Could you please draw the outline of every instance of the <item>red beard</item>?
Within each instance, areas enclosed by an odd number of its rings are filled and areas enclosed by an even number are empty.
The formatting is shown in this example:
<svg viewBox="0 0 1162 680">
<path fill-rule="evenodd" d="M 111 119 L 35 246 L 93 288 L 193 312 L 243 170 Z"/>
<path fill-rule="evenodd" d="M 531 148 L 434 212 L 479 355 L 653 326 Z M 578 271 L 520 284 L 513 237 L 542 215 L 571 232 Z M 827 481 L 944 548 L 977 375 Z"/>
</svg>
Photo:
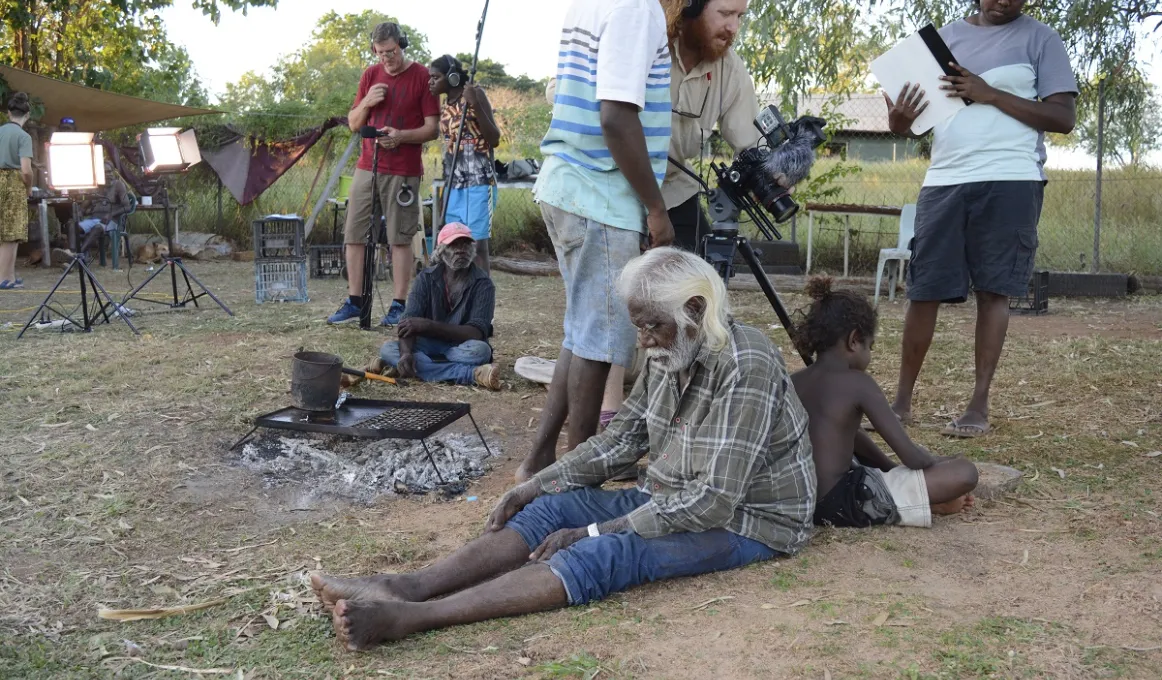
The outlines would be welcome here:
<svg viewBox="0 0 1162 680">
<path fill-rule="evenodd" d="M 702 18 L 686 21 L 683 31 L 683 37 L 687 47 L 697 52 L 703 62 L 713 62 L 723 57 L 730 48 L 733 42 L 734 36 L 727 33 L 720 33 L 716 35 L 710 35 L 710 30 Z"/>
</svg>

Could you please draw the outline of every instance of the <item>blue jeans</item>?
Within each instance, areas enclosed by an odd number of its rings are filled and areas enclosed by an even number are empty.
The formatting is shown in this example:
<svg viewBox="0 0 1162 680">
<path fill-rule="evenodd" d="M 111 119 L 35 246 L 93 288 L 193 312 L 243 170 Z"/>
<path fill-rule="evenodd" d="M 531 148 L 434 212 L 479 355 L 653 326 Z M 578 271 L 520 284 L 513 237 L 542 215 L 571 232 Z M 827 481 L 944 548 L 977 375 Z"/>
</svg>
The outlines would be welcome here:
<svg viewBox="0 0 1162 680">
<path fill-rule="evenodd" d="M 780 553 L 757 541 L 740 536 L 724 529 L 714 529 L 709 531 L 677 533 L 646 539 L 631 531 L 585 538 L 550 557 L 549 566 L 563 583 L 571 605 L 588 603 L 636 585 L 678 577 L 689 576 L 736 568 L 777 557 Z M 585 488 L 564 493 L 540 496 L 513 517 L 506 526 L 516 531 L 532 551 L 549 535 L 560 529 L 584 527 L 595 522 L 600 523 L 623 517 L 650 500 L 650 496 L 636 489 L 609 491 Z"/>
<path fill-rule="evenodd" d="M 489 363 L 492 355 L 492 349 L 488 343 L 480 340 L 469 340 L 458 345 L 424 337 L 418 337 L 414 346 L 414 355 L 417 378 L 425 382 L 451 382 L 464 385 L 470 385 L 474 383 L 473 373 L 475 368 Z M 397 365 L 401 357 L 399 341 L 390 341 L 383 344 L 380 351 L 381 358 L 392 367 Z"/>
</svg>

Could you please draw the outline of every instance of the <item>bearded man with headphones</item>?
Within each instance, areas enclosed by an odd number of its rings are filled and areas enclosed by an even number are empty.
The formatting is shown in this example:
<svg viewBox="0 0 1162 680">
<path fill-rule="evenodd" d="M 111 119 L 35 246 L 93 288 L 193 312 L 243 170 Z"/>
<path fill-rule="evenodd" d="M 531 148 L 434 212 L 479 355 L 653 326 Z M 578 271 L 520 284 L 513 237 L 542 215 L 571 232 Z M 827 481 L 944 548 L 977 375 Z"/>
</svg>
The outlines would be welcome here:
<svg viewBox="0 0 1162 680">
<path fill-rule="evenodd" d="M 428 88 L 428 68 L 405 58 L 409 40 L 396 22 L 385 22 L 376 26 L 371 35 L 371 46 L 379 62 L 366 69 L 361 77 L 353 107 L 348 116 L 349 128 L 356 133 L 366 124 L 375 127 L 383 136 L 363 139 L 361 153 L 349 192 L 344 238 L 349 297 L 327 321 L 332 324 L 358 321 L 361 315 L 365 243 L 377 194 L 385 218 L 393 265 L 394 298 L 382 325 L 398 324 L 404 312 L 414 261 L 412 240 L 419 226 L 419 188 L 423 170 L 421 145 L 438 137 L 439 100 Z M 377 178 L 371 171 L 377 143 L 379 145 Z"/>
</svg>

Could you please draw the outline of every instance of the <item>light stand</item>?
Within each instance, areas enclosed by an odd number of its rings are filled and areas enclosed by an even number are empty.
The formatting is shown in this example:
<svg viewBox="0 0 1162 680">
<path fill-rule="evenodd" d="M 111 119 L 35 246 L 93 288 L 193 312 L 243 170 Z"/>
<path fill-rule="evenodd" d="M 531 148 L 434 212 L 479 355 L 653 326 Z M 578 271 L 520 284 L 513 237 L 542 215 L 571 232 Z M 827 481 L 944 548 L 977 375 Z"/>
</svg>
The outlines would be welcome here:
<svg viewBox="0 0 1162 680">
<path fill-rule="evenodd" d="M 453 178 L 460 154 L 460 144 L 463 137 L 466 122 L 468 105 L 466 99 L 463 103 L 462 114 L 460 120 L 458 133 L 453 139 L 453 147 L 451 168 L 446 170 L 446 176 L 444 186 L 444 199 L 442 203 L 440 217 L 442 221 L 446 219 L 447 211 L 449 205 Z M 477 28 L 475 49 L 471 67 L 466 85 L 473 83 L 477 72 L 480 47 L 489 4 L 489 0 L 485 0 L 484 8 Z"/>
<path fill-rule="evenodd" d="M 736 251 L 740 252 L 787 334 L 793 338 L 795 326 L 747 238 L 739 233 L 738 219 L 741 212 L 745 212 L 768 240 L 782 239 L 781 234 L 767 216 L 749 196 L 731 191 L 721 174 L 729 172 L 728 167 L 711 164 L 720 180 L 718 188 L 711 190 L 702 179 L 679 162 L 671 158 L 670 162 L 699 183 L 707 194 L 711 223 L 711 232 L 703 236 L 697 253 L 717 270 L 727 286 L 734 273 L 734 256 Z M 803 351 L 796 348 L 806 366 L 814 361 Z"/>
<path fill-rule="evenodd" d="M 78 239 L 76 231 L 81 212 L 79 204 L 74 200 L 72 221 L 69 236 L 74 255 L 69 265 L 45 298 L 33 313 L 18 335 L 19 340 L 39 317 L 47 323 L 50 318 L 49 312 L 55 313 L 74 327 L 86 332 L 91 332 L 95 324 L 100 322 L 109 323 L 111 319 L 108 309 L 112 308 L 135 334 L 140 334 L 124 312 L 97 280 L 85 261 L 84 253 L 76 252 Z M 55 132 L 48 147 L 50 183 L 53 189 L 65 191 L 93 189 L 105 184 L 103 147 L 93 144 L 93 133 Z M 79 307 L 70 312 L 54 305 L 53 298 L 69 276 L 75 272 L 77 276 L 81 298 Z M 77 309 L 82 313 L 79 319 L 73 317 Z"/>
<path fill-rule="evenodd" d="M 166 306 L 170 308 L 184 308 L 191 302 L 198 308 L 198 298 L 208 296 L 230 316 L 234 316 L 232 311 L 222 302 L 186 268 L 180 257 L 176 256 L 171 232 L 168 186 L 165 175 L 183 172 L 201 161 L 193 129 L 181 132 L 180 128 L 152 128 L 138 137 L 143 160 L 143 170 L 148 174 L 161 175 L 159 183 L 163 209 L 165 234 L 169 251 L 162 266 L 158 268 L 136 288 L 125 296 L 121 304 L 125 305 L 131 300 Z M 170 274 L 172 298 L 168 301 L 138 297 L 142 290 L 163 272 L 168 270 Z M 180 269 L 186 291 L 180 298 L 178 292 L 178 273 Z M 195 293 L 194 284 L 201 291 Z"/>
</svg>

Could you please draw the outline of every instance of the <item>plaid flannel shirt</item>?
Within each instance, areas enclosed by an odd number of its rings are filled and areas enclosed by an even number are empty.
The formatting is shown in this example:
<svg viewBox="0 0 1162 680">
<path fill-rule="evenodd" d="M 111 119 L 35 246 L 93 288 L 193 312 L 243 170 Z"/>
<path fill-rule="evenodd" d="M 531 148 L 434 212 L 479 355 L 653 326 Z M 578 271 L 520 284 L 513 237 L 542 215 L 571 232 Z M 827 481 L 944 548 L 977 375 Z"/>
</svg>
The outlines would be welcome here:
<svg viewBox="0 0 1162 680">
<path fill-rule="evenodd" d="M 786 554 L 795 553 L 811 538 L 816 486 L 806 411 L 796 395 L 780 352 L 760 331 L 731 321 L 728 346 L 713 354 L 704 346 L 698 353 L 684 393 L 680 394 L 677 374 L 646 367 L 620 411 L 606 430 L 579 446 L 569 456 L 537 474 L 534 479 L 544 493 L 557 493 L 602 483 L 649 453 L 649 462 L 644 490 L 653 499 L 627 516 L 631 529 L 646 539 L 673 533 L 724 528 Z"/>
</svg>

